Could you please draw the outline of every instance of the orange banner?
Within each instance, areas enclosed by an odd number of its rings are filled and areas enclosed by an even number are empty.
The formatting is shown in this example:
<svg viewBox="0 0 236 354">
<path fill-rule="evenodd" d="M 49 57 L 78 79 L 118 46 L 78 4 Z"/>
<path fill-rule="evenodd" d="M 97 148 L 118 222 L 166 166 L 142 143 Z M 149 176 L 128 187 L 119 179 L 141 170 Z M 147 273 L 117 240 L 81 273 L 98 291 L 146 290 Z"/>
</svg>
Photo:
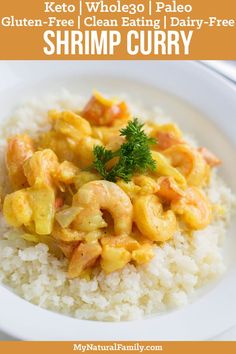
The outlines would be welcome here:
<svg viewBox="0 0 236 354">
<path fill-rule="evenodd" d="M 0 352 L 6 354 L 14 354 L 18 353 L 30 354 L 55 353 L 59 354 L 82 353 L 92 353 L 113 352 L 134 353 L 132 354 L 141 353 L 152 353 L 179 354 L 197 354 L 201 353 L 214 354 L 220 354 L 224 353 L 231 354 L 235 354 L 236 350 L 236 342 L 115 342 L 117 343 L 111 342 L 56 342 L 0 342 Z"/>
<path fill-rule="evenodd" d="M 118 60 L 149 59 L 218 59 L 236 59 L 236 48 L 235 44 L 236 32 L 235 20 L 236 6 L 235 0 L 225 0 L 224 2 L 212 0 L 201 1 L 197 0 L 178 0 L 174 1 L 142 0 L 71 0 L 67 1 L 59 0 L 52 1 L 36 0 L 9 0 L 0 2 L 0 59 L 42 59 L 46 60 L 59 59 L 72 59 L 76 60 L 89 59 L 114 59 Z"/>
</svg>

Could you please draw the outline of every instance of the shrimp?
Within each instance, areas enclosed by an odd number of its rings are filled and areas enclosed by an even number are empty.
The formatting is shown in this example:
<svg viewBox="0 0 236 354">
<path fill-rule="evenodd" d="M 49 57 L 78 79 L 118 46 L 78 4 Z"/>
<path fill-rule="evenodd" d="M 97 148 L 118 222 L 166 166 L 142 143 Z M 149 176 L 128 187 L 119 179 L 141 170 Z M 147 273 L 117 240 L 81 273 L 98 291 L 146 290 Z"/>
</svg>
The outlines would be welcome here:
<svg viewBox="0 0 236 354">
<path fill-rule="evenodd" d="M 172 146 L 172 145 L 181 144 L 183 143 L 182 134 L 179 128 L 175 124 L 171 123 L 166 123 L 168 124 L 158 125 L 151 125 L 150 129 L 151 129 L 150 133 L 149 133 L 151 137 L 153 137 L 157 139 L 157 143 L 155 147 L 158 150 L 164 150 Z"/>
<path fill-rule="evenodd" d="M 134 202 L 134 219 L 137 226 L 141 233 L 151 240 L 156 241 L 163 242 L 168 240 L 172 238 L 177 228 L 177 223 L 175 215 L 173 211 L 171 210 L 164 212 L 162 205 L 159 199 L 156 195 L 145 195 L 137 198 Z"/>
<path fill-rule="evenodd" d="M 211 222 L 211 217 L 212 211 L 210 203 L 207 198 L 203 191 L 196 187 L 191 187 L 186 190 L 185 195 L 178 200 L 173 201 L 171 204 L 171 208 L 176 214 L 180 216 L 185 223 L 192 229 L 196 230 L 203 229 Z"/>
<path fill-rule="evenodd" d="M 186 144 L 177 144 L 179 145 L 174 145 L 167 149 L 163 153 L 169 160 L 172 166 L 179 170 L 185 177 L 189 185 L 194 186 L 200 186 L 204 184 L 208 180 L 209 174 L 209 168 L 205 161 L 201 155 L 196 149 L 192 148 Z"/>
<path fill-rule="evenodd" d="M 94 94 L 86 105 L 81 113 L 82 117 L 86 118 L 90 122 L 95 125 L 110 125 L 116 120 L 127 118 L 129 115 L 128 109 L 126 103 L 122 101 L 118 102 L 113 100 L 109 100 L 101 96 L 99 93 L 95 92 Z"/>
<path fill-rule="evenodd" d="M 102 145 L 102 142 L 98 139 L 93 138 L 89 136 L 87 137 L 85 137 L 80 140 L 76 148 L 76 151 L 78 159 L 78 163 L 81 168 L 85 168 L 91 165 L 94 159 L 94 157 L 93 150 L 96 145 Z"/>
<path fill-rule="evenodd" d="M 57 239 L 57 245 L 62 252 L 63 254 L 67 259 L 71 259 L 73 254 L 73 253 L 78 246 L 79 244 L 79 242 L 73 242 L 67 243 L 69 242 L 58 241 Z"/>
<path fill-rule="evenodd" d="M 73 201 L 73 205 L 83 207 L 83 209 L 77 217 L 74 223 L 74 227 L 81 231 L 91 231 L 97 228 L 105 227 L 106 225 L 102 217 L 101 210 L 107 210 L 111 215 L 114 222 L 114 230 L 116 235 L 126 234 L 130 234 L 132 225 L 133 210 L 131 201 L 125 192 L 119 187 L 115 183 L 103 180 L 99 181 L 92 181 L 82 186 L 74 196 Z"/>
<path fill-rule="evenodd" d="M 145 124 L 146 134 L 147 132 L 149 136 L 155 137 L 157 132 L 169 133 L 173 135 L 176 138 L 181 139 L 182 137 L 182 133 L 178 126 L 176 124 L 172 123 L 159 124 L 155 123 L 152 121 L 146 121 Z"/>
<path fill-rule="evenodd" d="M 207 148 L 203 147 L 202 147 L 197 150 L 199 151 L 206 162 L 210 167 L 214 167 L 219 165 L 221 164 L 221 160 L 210 151 Z"/>
<path fill-rule="evenodd" d="M 58 132 L 54 131 L 50 131 L 40 134 L 37 140 L 37 146 L 39 150 L 48 149 L 49 149 L 53 150 L 58 157 L 59 161 L 62 162 L 66 160 L 72 162 L 76 163 L 78 159 L 77 155 L 75 150 L 77 146 L 77 142 L 70 138 Z"/>
<path fill-rule="evenodd" d="M 168 201 L 171 201 L 179 198 L 184 195 L 184 191 L 180 188 L 176 182 L 173 177 L 160 177 L 157 182 L 158 187 L 159 187 L 157 191 L 157 195 L 162 198 Z"/>
<path fill-rule="evenodd" d="M 82 137 L 91 135 L 92 132 L 91 127 L 88 121 L 75 113 L 70 111 L 59 112 L 57 111 L 50 111 L 49 113 L 49 117 L 50 117 L 53 123 L 53 129 L 58 132 L 77 141 L 81 139 Z"/>
<path fill-rule="evenodd" d="M 53 186 L 53 179 L 52 177 L 56 172 L 59 166 L 58 159 L 56 155 L 53 151 L 49 149 L 44 150 L 35 152 L 24 164 L 23 169 L 24 169 L 24 173 L 30 186 L 35 186 L 33 185 L 42 186 Z"/>
<path fill-rule="evenodd" d="M 6 164 L 8 171 L 9 177 L 13 186 L 17 189 L 18 188 L 27 187 L 27 180 L 24 174 L 23 167 L 24 162 L 33 155 L 34 150 L 33 143 L 32 139 L 26 134 L 16 135 L 8 139 L 8 143 L 6 155 Z"/>
<path fill-rule="evenodd" d="M 87 244 L 81 243 L 74 251 L 71 258 L 68 269 L 68 277 L 72 279 L 77 277 L 86 269 L 92 266 L 93 266 L 97 259 L 101 254 L 102 250 L 101 246 L 97 243 L 91 243 Z"/>
<path fill-rule="evenodd" d="M 172 133 L 167 132 L 157 131 L 155 135 L 155 136 L 157 139 L 157 149 L 160 150 L 165 150 L 173 145 L 179 144 L 183 143 L 182 140 L 181 140 L 173 135 Z"/>
</svg>

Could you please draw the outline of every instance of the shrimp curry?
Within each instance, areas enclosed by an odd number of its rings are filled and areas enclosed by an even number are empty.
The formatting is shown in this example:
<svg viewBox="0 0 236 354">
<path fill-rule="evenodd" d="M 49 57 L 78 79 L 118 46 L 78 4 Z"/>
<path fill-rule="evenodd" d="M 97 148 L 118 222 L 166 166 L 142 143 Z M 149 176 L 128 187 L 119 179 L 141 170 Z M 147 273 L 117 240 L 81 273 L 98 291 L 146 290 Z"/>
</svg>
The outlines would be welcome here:
<svg viewBox="0 0 236 354">
<path fill-rule="evenodd" d="M 185 140 L 179 128 L 173 123 L 160 124 L 150 121 L 142 123 L 133 118 L 125 102 L 114 99 L 107 99 L 96 92 L 82 109 L 77 111 L 49 111 L 50 130 L 38 134 L 34 139 L 26 133 L 9 137 L 6 155 L 6 164 L 12 192 L 2 196 L 3 204 L 3 212 L 8 224 L 23 231 L 22 238 L 33 243 L 46 243 L 51 251 L 58 257 L 66 257 L 68 261 L 68 277 L 73 278 L 92 275 L 92 270 L 102 268 L 107 274 L 120 269 L 130 262 L 137 266 L 147 263 L 153 258 L 155 246 L 171 240 L 177 231 L 184 228 L 190 236 L 192 231 L 205 228 L 211 222 L 212 207 L 204 191 L 209 181 L 212 168 L 220 163 L 219 159 L 206 149 L 193 147 Z"/>
</svg>

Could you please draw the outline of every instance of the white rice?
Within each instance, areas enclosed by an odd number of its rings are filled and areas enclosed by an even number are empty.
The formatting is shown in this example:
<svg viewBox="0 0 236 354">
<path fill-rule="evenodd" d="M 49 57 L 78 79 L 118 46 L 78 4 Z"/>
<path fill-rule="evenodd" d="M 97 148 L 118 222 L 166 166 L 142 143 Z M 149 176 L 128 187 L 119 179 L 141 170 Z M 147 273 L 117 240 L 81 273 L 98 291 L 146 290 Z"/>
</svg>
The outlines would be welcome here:
<svg viewBox="0 0 236 354">
<path fill-rule="evenodd" d="M 224 272 L 225 268 L 222 256 L 222 242 L 226 232 L 226 228 L 235 199 L 230 190 L 215 173 L 207 192 L 211 202 L 217 204 L 225 209 L 225 216 L 215 218 L 212 224 L 202 231 L 193 232 L 191 237 L 176 232 L 174 239 L 160 247 L 155 248 L 155 257 L 150 263 L 144 266 L 135 267 L 129 264 L 121 271 L 106 276 L 102 271 L 91 280 L 80 279 L 68 280 L 66 274 L 67 260 L 58 260 L 48 252 L 48 247 L 43 244 L 33 245 L 23 240 L 18 235 L 19 231 L 14 231 L 7 226 L 0 211 L 0 281 L 8 285 L 18 294 L 27 300 L 42 307 L 83 319 L 92 319 L 106 321 L 113 321 L 137 319 L 143 316 L 161 312 L 186 304 L 198 288 L 218 277 Z M 45 99 L 35 100 L 22 106 L 6 124 L 2 124 L 0 135 L 0 183 L 7 190 L 6 178 L 4 164 L 4 151 L 6 144 L 6 137 L 16 133 L 26 131 L 32 134 L 41 130 L 48 129 L 47 116 L 47 109 L 71 109 L 75 110 L 83 104 L 84 100 L 67 92 L 63 93 L 56 97 L 51 96 Z M 155 110 L 149 117 L 163 118 L 159 111 Z"/>
</svg>

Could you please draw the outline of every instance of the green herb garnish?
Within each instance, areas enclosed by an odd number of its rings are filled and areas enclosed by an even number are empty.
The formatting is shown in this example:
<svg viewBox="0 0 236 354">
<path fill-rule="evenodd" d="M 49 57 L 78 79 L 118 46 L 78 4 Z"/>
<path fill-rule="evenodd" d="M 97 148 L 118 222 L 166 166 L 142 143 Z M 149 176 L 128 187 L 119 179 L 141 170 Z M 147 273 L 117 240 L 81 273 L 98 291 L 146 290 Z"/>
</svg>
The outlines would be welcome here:
<svg viewBox="0 0 236 354">
<path fill-rule="evenodd" d="M 126 142 L 121 145 L 120 149 L 114 152 L 105 148 L 102 146 L 95 146 L 93 151 L 95 159 L 94 158 L 93 166 L 105 180 L 113 181 L 114 182 L 118 179 L 124 179 L 127 183 L 135 172 L 143 173 L 149 170 L 155 171 L 156 167 L 156 163 L 151 156 L 150 145 L 156 144 L 156 139 L 148 137 L 143 130 L 143 126 L 136 117 L 134 120 L 129 122 L 125 128 L 120 130 L 120 135 L 126 137 Z M 117 156 L 118 160 L 117 163 L 109 169 L 107 167 L 107 163 Z"/>
</svg>

